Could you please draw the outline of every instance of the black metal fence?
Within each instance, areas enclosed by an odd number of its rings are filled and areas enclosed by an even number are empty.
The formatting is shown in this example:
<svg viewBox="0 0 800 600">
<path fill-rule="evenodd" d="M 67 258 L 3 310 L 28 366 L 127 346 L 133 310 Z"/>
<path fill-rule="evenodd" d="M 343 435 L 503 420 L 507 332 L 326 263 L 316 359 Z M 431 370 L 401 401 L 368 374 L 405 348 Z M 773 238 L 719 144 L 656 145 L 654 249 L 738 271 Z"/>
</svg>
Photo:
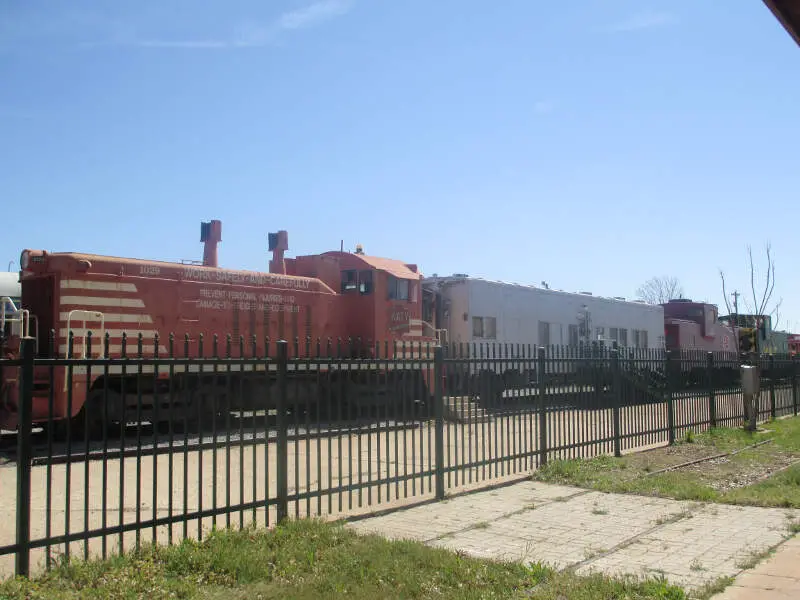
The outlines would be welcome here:
<svg viewBox="0 0 800 600">
<path fill-rule="evenodd" d="M 33 561 L 46 568 L 75 555 L 104 557 L 147 542 L 168 543 L 189 537 L 201 538 L 212 527 L 268 526 L 286 517 L 337 515 L 393 506 L 412 500 L 441 499 L 449 492 L 525 475 L 549 460 L 615 454 L 666 444 L 711 427 L 741 425 L 743 410 L 736 355 L 589 347 L 571 348 L 498 345 L 452 345 L 448 347 L 355 346 L 351 343 L 264 341 L 260 357 L 255 340 L 212 344 L 210 353 L 184 343 L 181 353 L 171 337 L 166 358 L 140 338 L 129 357 L 124 340 L 119 358 L 36 358 L 33 341 L 23 341 L 22 359 L 0 361 L 3 380 L 19 382 L 18 395 L 6 393 L 1 402 L 18 405 L 19 432 L 0 436 L 0 574 L 30 574 Z M 798 363 L 790 356 L 758 357 L 762 386 L 758 409 L 760 420 L 798 413 Z"/>
</svg>

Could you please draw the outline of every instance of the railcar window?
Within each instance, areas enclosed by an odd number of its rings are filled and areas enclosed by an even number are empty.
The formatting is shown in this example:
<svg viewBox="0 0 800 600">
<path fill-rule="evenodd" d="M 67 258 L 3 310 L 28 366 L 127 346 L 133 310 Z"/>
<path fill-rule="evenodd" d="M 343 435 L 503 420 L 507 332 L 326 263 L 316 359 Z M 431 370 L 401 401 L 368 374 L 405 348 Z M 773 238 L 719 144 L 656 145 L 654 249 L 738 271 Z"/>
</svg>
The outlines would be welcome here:
<svg viewBox="0 0 800 600">
<path fill-rule="evenodd" d="M 496 317 L 473 317 L 472 319 L 473 337 L 488 339 L 496 339 L 497 335 L 496 322 Z"/>
<path fill-rule="evenodd" d="M 482 338 L 483 336 L 483 321 L 482 317 L 473 317 L 472 319 L 473 333 L 473 337 Z"/>
<path fill-rule="evenodd" d="M 550 325 L 548 322 L 538 321 L 539 345 L 542 346 L 550 346 Z"/>
<path fill-rule="evenodd" d="M 578 326 L 574 324 L 569 324 L 569 345 L 574 346 L 579 345 L 579 335 Z"/>
<path fill-rule="evenodd" d="M 634 347 L 641 348 L 648 348 L 648 332 L 645 330 L 633 330 L 633 337 Z"/>
<path fill-rule="evenodd" d="M 484 337 L 490 339 L 496 339 L 497 336 L 496 331 L 496 317 L 484 317 Z"/>
<path fill-rule="evenodd" d="M 627 346 L 627 329 L 623 328 L 619 328 L 619 340 L 618 342 L 620 346 Z"/>
</svg>

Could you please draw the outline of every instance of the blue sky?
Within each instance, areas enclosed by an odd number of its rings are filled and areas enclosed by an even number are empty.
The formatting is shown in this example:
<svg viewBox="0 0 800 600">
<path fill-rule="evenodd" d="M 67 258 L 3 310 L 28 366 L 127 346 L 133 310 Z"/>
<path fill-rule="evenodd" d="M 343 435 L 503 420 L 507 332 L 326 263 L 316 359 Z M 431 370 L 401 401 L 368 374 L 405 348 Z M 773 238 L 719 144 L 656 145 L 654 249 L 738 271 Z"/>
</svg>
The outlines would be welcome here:
<svg viewBox="0 0 800 600">
<path fill-rule="evenodd" d="M 198 3 L 190 0 L 27 2 L 2 1 L 0 7 L 0 192 L 6 207 L 6 229 L 0 241 L 3 260 L 15 260 L 26 247 L 172 260 L 200 258 L 199 222 L 214 218 L 223 220 L 222 266 L 267 270 L 266 233 L 287 228 L 291 253 L 308 254 L 361 243 L 368 253 L 417 262 L 426 274 L 461 272 L 490 278 L 629 297 L 652 274 L 680 277 L 688 296 L 722 304 L 718 270 L 723 267 L 732 286 L 750 294 L 746 244 L 751 243 L 759 260 L 765 243 L 772 242 L 783 324 L 800 331 L 800 284 L 794 270 L 798 221 L 800 52 L 760 0 L 695 1 L 581 0 L 554 3 L 529 0 L 287 0 Z"/>
</svg>

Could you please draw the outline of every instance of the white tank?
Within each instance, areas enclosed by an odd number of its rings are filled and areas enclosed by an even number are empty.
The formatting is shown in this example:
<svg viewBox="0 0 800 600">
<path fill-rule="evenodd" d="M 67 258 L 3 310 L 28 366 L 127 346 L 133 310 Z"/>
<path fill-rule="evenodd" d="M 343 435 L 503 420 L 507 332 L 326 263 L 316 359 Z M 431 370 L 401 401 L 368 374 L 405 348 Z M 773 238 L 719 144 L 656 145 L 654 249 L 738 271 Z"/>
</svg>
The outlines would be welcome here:
<svg viewBox="0 0 800 600">
<path fill-rule="evenodd" d="M 5 297 L 10 297 L 18 309 L 21 303 L 21 285 L 19 282 L 19 272 L 0 272 L 0 298 Z M 11 309 L 10 305 L 5 307 L 6 312 Z"/>
</svg>

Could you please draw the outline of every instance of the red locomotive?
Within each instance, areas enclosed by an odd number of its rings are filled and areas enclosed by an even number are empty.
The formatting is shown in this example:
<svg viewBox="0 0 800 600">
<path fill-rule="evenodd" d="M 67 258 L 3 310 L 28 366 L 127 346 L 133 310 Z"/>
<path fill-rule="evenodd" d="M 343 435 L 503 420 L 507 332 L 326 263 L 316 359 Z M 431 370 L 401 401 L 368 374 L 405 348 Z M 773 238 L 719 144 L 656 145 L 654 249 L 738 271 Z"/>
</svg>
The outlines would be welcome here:
<svg viewBox="0 0 800 600">
<path fill-rule="evenodd" d="M 389 343 L 389 357 L 395 344 L 417 358 L 436 343 L 436 332 L 422 320 L 422 276 L 415 265 L 366 255 L 359 249 L 354 253 L 339 251 L 284 259 L 289 242 L 285 230 L 269 236 L 269 249 L 273 254 L 268 273 L 219 268 L 216 247 L 221 238 L 221 222 L 202 223 L 201 240 L 205 245 L 203 264 L 186 264 L 73 253 L 52 253 L 41 250 L 24 250 L 19 261 L 23 308 L 6 324 L 5 357 L 18 358 L 22 336 L 36 338 L 36 355 L 41 358 L 121 358 L 124 332 L 127 336 L 126 357 L 139 356 L 139 333 L 142 337 L 141 357 L 156 357 L 169 356 L 169 333 L 175 334 L 175 356 L 184 357 L 184 339 L 188 337 L 189 358 L 212 357 L 214 335 L 219 336 L 217 351 L 221 357 L 228 352 L 227 336 L 232 333 L 231 358 L 274 355 L 276 340 L 289 340 L 289 356 L 316 355 L 318 339 L 324 356 L 330 339 L 334 356 L 340 339 L 347 350 L 349 340 L 361 340 L 360 354 L 364 357 L 374 354 L 374 342 Z M 159 366 L 157 376 L 136 379 L 137 368 L 148 373 L 147 366 L 127 367 L 117 364 L 101 367 L 72 366 L 71 387 L 66 366 L 55 367 L 52 379 L 49 365 L 35 368 L 33 422 L 47 422 L 52 388 L 54 420 L 72 417 L 75 424 L 124 421 L 122 395 L 129 414 L 152 422 L 156 397 L 167 403 L 172 379 L 173 407 L 158 414 L 181 419 L 174 405 L 183 406 L 194 416 L 203 411 L 210 398 L 231 384 L 225 368 L 226 377 L 180 365 Z M 376 397 L 388 402 L 413 395 L 420 399 L 419 390 L 427 388 L 418 369 L 401 377 L 400 371 L 385 371 L 380 378 L 369 372 L 352 370 L 320 377 L 312 373 L 293 372 L 292 393 L 299 397 L 297 405 L 316 402 L 323 398 L 362 404 Z M 237 368 L 234 360 L 232 376 L 243 408 L 264 408 L 275 378 L 265 360 L 259 374 L 253 365 Z M 17 428 L 17 368 L 6 368 L 1 376 L 0 429 Z M 398 378 L 414 386 L 415 394 L 398 384 Z M 55 344 L 51 344 L 51 331 L 55 331 Z M 74 332 L 71 349 L 68 332 Z M 106 333 L 110 343 L 104 347 Z"/>
</svg>

